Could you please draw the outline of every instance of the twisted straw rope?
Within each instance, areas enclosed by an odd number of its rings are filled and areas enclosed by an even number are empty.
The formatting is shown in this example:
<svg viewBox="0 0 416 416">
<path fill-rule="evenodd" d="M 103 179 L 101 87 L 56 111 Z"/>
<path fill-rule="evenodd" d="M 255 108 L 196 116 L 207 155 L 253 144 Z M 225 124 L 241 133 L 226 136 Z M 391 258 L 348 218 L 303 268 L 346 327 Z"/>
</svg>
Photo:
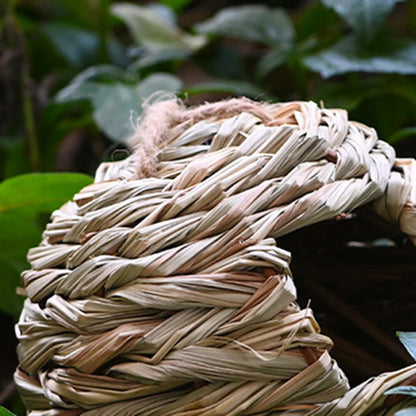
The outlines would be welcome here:
<svg viewBox="0 0 416 416">
<path fill-rule="evenodd" d="M 86 187 L 53 215 L 39 246 L 30 250 L 28 257 L 32 268 L 21 275 L 27 299 L 17 328 L 19 363 L 15 378 L 31 416 L 79 415 L 90 416 L 329 415 L 367 414 L 382 405 L 383 386 L 400 383 L 416 373 L 414 366 L 350 390 L 346 378 L 328 353 L 333 342 L 321 333 L 310 309 L 301 310 L 296 301 L 296 292 L 289 267 L 290 254 L 276 246 L 275 238 L 315 222 L 331 218 L 372 201 L 379 214 L 399 224 L 405 232 L 415 236 L 414 205 L 414 160 L 395 161 L 394 149 L 378 139 L 375 130 L 348 120 L 346 111 L 322 109 L 310 102 L 260 104 L 244 99 L 237 99 L 186 109 L 177 100 L 163 101 L 149 107 L 132 142 L 136 150 L 126 161 L 102 164 L 97 172 L 95 184 Z"/>
</svg>

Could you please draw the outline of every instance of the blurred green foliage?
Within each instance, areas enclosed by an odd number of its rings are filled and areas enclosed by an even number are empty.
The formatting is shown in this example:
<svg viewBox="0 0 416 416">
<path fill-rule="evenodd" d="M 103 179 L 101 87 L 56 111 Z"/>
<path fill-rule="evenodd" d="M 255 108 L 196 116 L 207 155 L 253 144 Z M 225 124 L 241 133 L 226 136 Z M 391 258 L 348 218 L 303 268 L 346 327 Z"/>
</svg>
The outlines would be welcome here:
<svg viewBox="0 0 416 416">
<path fill-rule="evenodd" d="M 29 173 L 6 179 L 0 184 L 0 229 L 8 231 L 0 234 L 0 265 L 1 275 L 0 310 L 11 313 L 17 316 L 20 311 L 22 298 L 17 296 L 15 292 L 18 281 L 16 277 L 26 266 L 25 257 L 29 248 L 38 244 L 46 218 L 42 217 L 42 213 L 49 213 L 69 200 L 77 190 L 91 182 L 91 178 L 86 175 L 75 173 Z"/>
<path fill-rule="evenodd" d="M 13 416 L 15 415 L 3 407 L 0 406 L 0 416 Z"/>
<path fill-rule="evenodd" d="M 42 195 L 53 201 L 60 187 L 67 189 L 54 203 L 43 205 L 35 198 L 46 177 L 36 172 L 68 170 L 91 174 L 101 159 L 112 156 L 112 150 L 123 145 L 131 133 L 144 101 L 156 91 L 169 91 L 193 101 L 230 95 L 245 95 L 252 98 L 275 100 L 310 99 L 349 110 L 354 118 L 375 126 L 382 137 L 396 143 L 411 138 L 416 130 L 416 50 L 415 29 L 416 8 L 409 3 L 398 0 L 364 2 L 353 0 L 298 1 L 296 7 L 274 7 L 263 4 L 244 4 L 217 9 L 209 2 L 185 0 L 165 0 L 153 3 L 124 3 L 108 0 L 89 0 L 74 3 L 70 0 L 10 0 L 4 7 L 0 28 L 2 75 L 0 86 L 3 98 L 0 108 L 0 179 L 6 180 L 0 188 L 0 221 L 3 225 L 0 261 L 3 276 L 0 282 L 4 293 L 12 293 L 18 280 L 17 275 L 25 267 L 24 252 L 39 240 L 42 224 L 34 231 L 18 236 L 18 224 L 27 223 L 29 230 L 35 218 L 55 208 L 86 182 L 75 174 L 55 174 L 54 185 L 42 190 Z M 13 209 L 15 222 L 8 220 L 14 195 L 24 194 L 31 200 L 25 210 Z M 15 314 L 17 309 L 12 296 L 0 305 L 2 310 Z M 80 166 L 73 162 L 87 153 L 87 162 Z M 8 178 L 29 172 L 33 175 L 12 180 Z M 72 156 L 72 164 L 64 159 L 69 152 Z M 5 247 L 8 239 L 17 242 Z M 73 177 L 72 187 L 66 184 Z"/>
<path fill-rule="evenodd" d="M 274 7 L 264 4 L 244 4 L 217 9 L 209 2 L 185 0 L 167 0 L 151 3 L 124 3 L 108 0 L 89 0 L 74 3 L 70 0 L 10 0 L 4 7 L 0 28 L 2 47 L 0 56 L 2 67 L 0 86 L 4 98 L 0 108 L 0 179 L 7 181 L 0 188 L 0 221 L 3 225 L 0 260 L 2 292 L 11 294 L 18 281 L 18 275 L 25 266 L 24 254 L 28 247 L 38 242 L 43 224 L 32 227 L 34 219 L 55 208 L 86 182 L 75 174 L 55 174 L 54 185 L 42 190 L 42 194 L 56 203 L 40 204 L 35 193 L 47 178 L 38 172 L 59 170 L 80 171 L 91 174 L 101 159 L 113 156 L 112 150 L 122 147 L 131 133 L 144 101 L 155 92 L 161 90 L 175 93 L 191 101 L 235 95 L 244 95 L 258 99 L 278 100 L 311 99 L 347 109 L 354 118 L 375 126 L 382 137 L 396 143 L 411 138 L 416 130 L 416 49 L 415 29 L 416 8 L 409 3 L 398 0 L 364 2 L 353 0 L 298 1 L 295 7 Z M 14 196 L 23 194 L 32 199 L 25 209 L 9 210 Z M 12 294 L 0 306 L 3 311 L 15 313 L 20 307 Z M 19 226 L 26 223 L 31 231 L 19 236 Z M 33 175 L 12 180 L 8 178 L 29 172 Z M 54 198 L 61 186 L 68 191 Z M 74 163 L 84 155 L 85 165 Z M 72 154 L 72 162 L 65 159 L 68 154 Z M 16 242 L 6 247 L 8 239 Z M 7 219 L 12 213 L 16 221 Z M 73 177 L 72 187 L 66 184 Z"/>
<path fill-rule="evenodd" d="M 273 2 L 239 5 L 235 2 L 216 2 L 189 0 L 161 0 L 157 2 L 121 2 L 110 0 L 6 0 L 0 7 L 0 171 L 0 297 L 0 310 L 16 317 L 22 302 L 15 294 L 20 272 L 28 266 L 25 259 L 26 250 L 40 241 L 41 232 L 51 211 L 66 201 L 93 178 L 77 173 L 46 174 L 41 172 L 66 171 L 92 174 L 100 160 L 117 158 L 117 149 L 124 149 L 145 100 L 158 90 L 175 93 L 193 103 L 233 95 L 245 95 L 255 99 L 276 100 L 310 99 L 348 110 L 352 118 L 376 127 L 381 137 L 394 143 L 410 143 L 416 132 L 416 2 L 397 0 L 338 0 L 280 1 L 281 7 L 272 7 Z M 408 147 L 415 155 L 416 147 Z M 230 6 L 219 9 L 221 3 Z"/>
</svg>

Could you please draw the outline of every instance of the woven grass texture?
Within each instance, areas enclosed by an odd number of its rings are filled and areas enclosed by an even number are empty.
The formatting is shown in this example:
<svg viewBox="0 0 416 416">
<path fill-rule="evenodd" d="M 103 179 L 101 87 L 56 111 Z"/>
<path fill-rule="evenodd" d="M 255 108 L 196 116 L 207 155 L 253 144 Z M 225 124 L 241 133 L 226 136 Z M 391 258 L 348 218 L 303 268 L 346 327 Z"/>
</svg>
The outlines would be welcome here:
<svg viewBox="0 0 416 416">
<path fill-rule="evenodd" d="M 271 104 L 235 99 L 187 109 L 175 98 L 149 105 L 132 141 L 133 152 L 125 161 L 102 164 L 97 171 L 95 183 L 85 188 L 52 215 L 40 245 L 27 254 L 32 268 L 22 274 L 23 290 L 27 297 L 17 329 L 20 365 L 14 377 L 31 416 L 135 416 L 340 415 L 389 415 L 409 404 L 410 399 L 386 402 L 385 390 L 416 378 L 416 366 L 384 374 L 351 390 L 346 378 L 330 355 L 332 340 L 322 333 L 310 307 L 301 309 L 296 302 L 295 282 L 289 269 L 291 254 L 277 246 L 279 237 L 305 226 L 349 212 L 362 205 L 371 203 L 375 213 L 394 223 L 412 238 L 416 235 L 415 207 L 416 161 L 408 159 L 396 160 L 393 148 L 378 138 L 374 129 L 348 119 L 347 111 L 321 108 L 311 101 Z"/>
</svg>

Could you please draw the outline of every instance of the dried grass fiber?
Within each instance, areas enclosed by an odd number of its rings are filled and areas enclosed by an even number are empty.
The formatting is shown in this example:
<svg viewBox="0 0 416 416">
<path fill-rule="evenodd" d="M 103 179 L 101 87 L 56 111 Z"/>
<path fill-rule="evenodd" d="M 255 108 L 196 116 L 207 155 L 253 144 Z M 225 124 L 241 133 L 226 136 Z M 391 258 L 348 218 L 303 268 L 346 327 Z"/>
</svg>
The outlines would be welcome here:
<svg viewBox="0 0 416 416">
<path fill-rule="evenodd" d="M 289 266 L 291 254 L 275 245 L 279 237 L 307 225 L 332 218 L 370 203 L 378 214 L 392 222 L 413 238 L 416 234 L 415 209 L 415 160 L 395 158 L 394 149 L 379 139 L 374 129 L 350 120 L 345 110 L 319 108 L 314 102 L 258 103 L 242 98 L 188 108 L 176 99 L 163 100 L 148 106 L 131 142 L 135 152 L 123 162 L 103 163 L 97 171 L 95 183 L 87 187 L 52 215 L 39 246 L 30 250 L 28 257 L 32 268 L 21 275 L 27 299 L 17 328 L 19 363 L 15 379 L 31 416 L 122 416 L 353 415 L 386 415 L 409 405 L 409 399 L 386 409 L 384 390 L 415 378 L 416 366 L 380 376 L 350 390 L 347 379 L 328 353 L 333 342 L 321 332 L 310 308 L 301 309 L 296 302 L 296 290 Z"/>
</svg>

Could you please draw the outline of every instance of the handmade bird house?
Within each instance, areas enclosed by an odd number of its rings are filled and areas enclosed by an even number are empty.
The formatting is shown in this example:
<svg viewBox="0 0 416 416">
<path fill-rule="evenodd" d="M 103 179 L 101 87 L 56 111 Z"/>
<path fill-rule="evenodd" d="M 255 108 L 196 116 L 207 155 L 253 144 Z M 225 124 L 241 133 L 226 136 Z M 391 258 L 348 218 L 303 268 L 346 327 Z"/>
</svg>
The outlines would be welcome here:
<svg viewBox="0 0 416 416">
<path fill-rule="evenodd" d="M 291 254 L 279 246 L 279 238 L 302 227 L 346 213 L 366 204 L 412 237 L 416 235 L 415 206 L 415 160 L 396 160 L 393 148 L 378 138 L 375 129 L 348 120 L 347 111 L 321 108 L 311 101 L 273 104 L 234 99 L 187 109 L 175 99 L 149 105 L 135 135 L 131 156 L 123 161 L 100 165 L 94 184 L 82 189 L 72 200 L 53 213 L 40 245 L 28 253 L 31 269 L 23 273 L 23 285 L 27 298 L 17 327 L 20 365 L 15 377 L 30 416 L 154 416 L 389 415 L 415 401 L 409 395 L 386 405 L 384 391 L 415 379 L 416 365 L 382 375 L 351 390 L 345 376 L 329 353 L 333 341 L 321 333 L 311 309 L 300 309 L 290 266 Z"/>
</svg>

